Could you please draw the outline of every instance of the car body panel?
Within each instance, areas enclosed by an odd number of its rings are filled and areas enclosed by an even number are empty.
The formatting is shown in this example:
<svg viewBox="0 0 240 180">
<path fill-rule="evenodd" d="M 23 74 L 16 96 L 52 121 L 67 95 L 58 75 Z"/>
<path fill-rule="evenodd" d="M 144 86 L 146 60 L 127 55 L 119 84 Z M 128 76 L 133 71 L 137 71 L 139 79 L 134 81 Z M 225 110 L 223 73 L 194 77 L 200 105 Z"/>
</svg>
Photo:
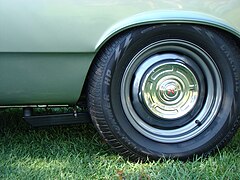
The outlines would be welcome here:
<svg viewBox="0 0 240 180">
<path fill-rule="evenodd" d="M 140 25 L 162 24 L 171 23 L 180 23 L 197 24 L 206 25 L 219 28 L 220 29 L 224 30 L 238 37 L 240 37 L 239 26 L 240 28 L 239 24 L 238 26 L 239 21 L 234 22 L 237 26 L 230 25 L 230 22 L 227 22 L 222 19 L 205 14 L 191 11 L 150 11 L 152 12 L 141 13 L 120 22 L 113 26 L 105 32 L 101 38 L 98 42 L 95 48 L 96 50 L 100 49 L 103 44 L 112 37 L 122 31 L 130 28 L 139 26 Z"/>
<path fill-rule="evenodd" d="M 78 101 L 87 73 L 95 55 L 106 41 L 116 34 L 128 28 L 144 24 L 163 23 L 189 23 L 204 24 L 223 29 L 235 35 L 240 37 L 240 23 L 239 19 L 240 5 L 240 0 L 174 0 L 170 1 L 166 0 L 133 0 L 131 1 L 123 0 L 35 0 L 34 2 L 30 0 L 0 0 L 0 70 L 1 74 L 0 81 L 0 105 L 51 104 L 73 104 Z"/>
<path fill-rule="evenodd" d="M 27 104 L 32 105 L 51 104 L 55 105 L 68 104 L 75 104 L 79 97 L 85 80 L 85 76 L 87 73 L 92 59 L 94 55 L 85 53 L 79 54 L 81 53 L 1 53 L 0 56 L 1 59 L 0 64 L 1 73 L 0 80 L 1 84 L 0 89 L 0 95 L 1 105 L 25 105 Z"/>
<path fill-rule="evenodd" d="M 222 27 L 225 24 L 239 31 L 240 27 L 239 14 L 240 8 L 240 4 L 239 0 L 183 0 L 134 0 L 130 1 L 124 0 L 52 0 L 36 0 L 33 2 L 30 0 L 0 0 L 0 52 L 95 52 L 102 39 L 106 39 L 106 34 L 112 31 L 116 26 L 122 29 L 127 25 L 140 24 L 143 22 L 174 21 L 182 21 L 199 22 L 199 21 L 207 23 L 211 21 L 221 23 Z"/>
</svg>

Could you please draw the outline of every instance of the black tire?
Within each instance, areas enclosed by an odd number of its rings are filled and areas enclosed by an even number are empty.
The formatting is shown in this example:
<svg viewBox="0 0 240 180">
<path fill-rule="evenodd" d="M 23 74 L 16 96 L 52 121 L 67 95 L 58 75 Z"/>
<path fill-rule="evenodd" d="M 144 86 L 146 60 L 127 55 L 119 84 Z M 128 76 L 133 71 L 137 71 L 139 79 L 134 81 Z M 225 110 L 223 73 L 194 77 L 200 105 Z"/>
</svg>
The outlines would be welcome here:
<svg viewBox="0 0 240 180">
<path fill-rule="evenodd" d="M 234 41 L 222 32 L 213 28 L 198 25 L 172 24 L 147 26 L 131 29 L 113 38 L 101 49 L 92 66 L 89 76 L 88 107 L 94 124 L 107 143 L 120 154 L 133 160 L 141 159 L 178 158 L 183 160 L 194 157 L 194 155 L 208 155 L 225 146 L 237 130 L 239 125 L 239 86 L 240 82 L 239 75 L 240 70 L 239 66 L 240 52 Z"/>
</svg>

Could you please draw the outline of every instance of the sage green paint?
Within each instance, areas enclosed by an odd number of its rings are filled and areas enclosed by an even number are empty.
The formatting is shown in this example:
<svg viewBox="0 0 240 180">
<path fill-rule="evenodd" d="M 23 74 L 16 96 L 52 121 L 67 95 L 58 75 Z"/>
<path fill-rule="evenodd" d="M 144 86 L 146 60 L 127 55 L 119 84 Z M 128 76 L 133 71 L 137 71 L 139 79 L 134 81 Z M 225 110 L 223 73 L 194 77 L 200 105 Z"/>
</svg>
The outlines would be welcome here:
<svg viewBox="0 0 240 180">
<path fill-rule="evenodd" d="M 188 20 L 192 22 L 205 21 L 211 21 L 225 25 L 239 32 L 240 28 L 239 14 L 240 10 L 240 0 L 130 0 L 40 0 L 0 0 L 0 52 L 94 52 L 106 37 L 118 28 L 124 28 L 124 26 L 144 22 L 152 21 L 159 22 L 168 20 L 175 21 Z"/>
<path fill-rule="evenodd" d="M 99 50 L 104 43 L 112 37 L 122 31 L 131 28 L 131 27 L 135 27 L 140 25 L 166 23 L 184 23 L 199 24 L 206 25 L 219 28 L 224 30 L 240 38 L 240 31 L 235 27 L 230 25 L 229 22 L 225 22 L 224 20 L 204 14 L 192 11 L 168 11 L 165 10 L 161 11 L 153 11 L 135 15 L 135 16 L 129 18 L 118 23 L 107 30 L 98 42 L 95 48 L 95 49 Z M 238 20 L 237 23 L 239 22 Z"/>
<path fill-rule="evenodd" d="M 76 103 L 80 95 L 85 78 L 91 63 L 95 55 L 102 45 L 111 37 L 125 29 L 143 24 L 162 23 L 190 23 L 205 24 L 223 29 L 240 37 L 240 23 L 239 19 L 240 5 L 240 0 L 132 0 L 130 1 L 124 0 L 22 0 L 0 0 L 0 70 L 1 74 L 0 79 L 0 105 L 52 104 L 72 104 Z"/>
<path fill-rule="evenodd" d="M 85 79 L 85 75 L 88 71 L 93 54 L 64 53 L 0 53 L 0 67 L 1 71 L 0 80 L 0 99 L 1 105 L 24 105 L 28 104 L 32 105 L 45 104 L 75 104 L 80 95 L 81 89 Z"/>
</svg>

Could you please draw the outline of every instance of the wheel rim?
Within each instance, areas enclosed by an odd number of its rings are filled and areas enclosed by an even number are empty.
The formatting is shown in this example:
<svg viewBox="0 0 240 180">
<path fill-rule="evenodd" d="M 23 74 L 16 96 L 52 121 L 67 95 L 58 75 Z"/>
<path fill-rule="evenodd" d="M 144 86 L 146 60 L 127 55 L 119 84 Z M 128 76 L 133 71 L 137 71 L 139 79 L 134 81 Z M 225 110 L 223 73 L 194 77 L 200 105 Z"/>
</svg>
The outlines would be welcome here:
<svg viewBox="0 0 240 180">
<path fill-rule="evenodd" d="M 222 83 L 220 74 L 217 67 L 212 59 L 204 50 L 192 43 L 186 41 L 174 40 L 161 41 L 151 44 L 140 51 L 129 63 L 123 75 L 121 86 L 121 100 L 124 112 L 130 122 L 136 130 L 148 138 L 159 142 L 172 143 L 180 142 L 188 140 L 196 136 L 205 130 L 214 119 L 218 111 L 222 98 Z M 152 117 L 153 121 L 148 121 L 149 117 Z"/>
</svg>

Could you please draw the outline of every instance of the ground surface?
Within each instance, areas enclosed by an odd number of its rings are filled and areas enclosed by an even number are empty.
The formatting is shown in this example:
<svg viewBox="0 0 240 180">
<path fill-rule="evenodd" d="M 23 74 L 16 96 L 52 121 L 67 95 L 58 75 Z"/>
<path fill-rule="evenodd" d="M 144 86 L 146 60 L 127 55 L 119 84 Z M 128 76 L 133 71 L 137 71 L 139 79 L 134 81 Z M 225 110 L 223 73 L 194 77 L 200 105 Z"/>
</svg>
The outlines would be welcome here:
<svg viewBox="0 0 240 180">
<path fill-rule="evenodd" d="M 5 121 L 4 128 L 0 134 L 0 179 L 182 179 L 240 179 L 240 130 L 227 147 L 217 153 L 217 154 L 206 159 L 198 158 L 192 162 L 185 162 L 169 160 L 163 160 L 158 162 L 138 163 L 133 163 L 125 160 L 112 151 L 101 139 L 91 124 L 87 125 L 83 125 L 66 127 L 51 127 L 43 129 L 30 129 L 28 125 L 21 119 L 21 111 L 17 110 L 1 111 L 0 117 Z"/>
</svg>

